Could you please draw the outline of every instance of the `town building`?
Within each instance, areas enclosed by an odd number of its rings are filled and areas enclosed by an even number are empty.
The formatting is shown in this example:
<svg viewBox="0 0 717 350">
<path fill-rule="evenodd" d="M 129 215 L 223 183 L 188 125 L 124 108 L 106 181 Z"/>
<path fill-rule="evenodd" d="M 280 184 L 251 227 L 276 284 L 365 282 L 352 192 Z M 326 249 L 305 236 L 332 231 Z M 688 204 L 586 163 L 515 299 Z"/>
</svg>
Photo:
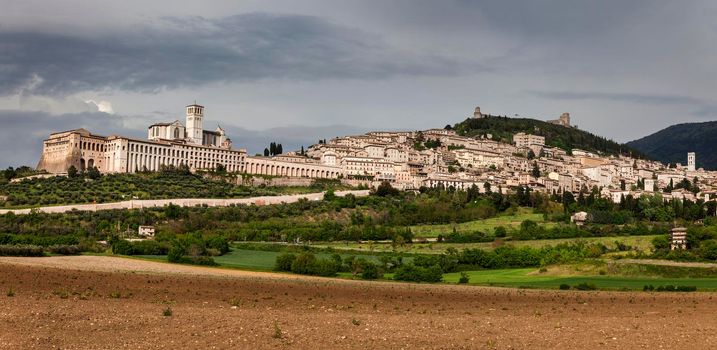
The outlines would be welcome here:
<svg viewBox="0 0 717 350">
<path fill-rule="evenodd" d="M 141 171 L 157 171 L 169 166 L 186 166 L 192 171 L 216 169 L 221 166 L 229 172 L 287 177 L 344 179 L 348 181 L 364 181 L 374 185 L 386 180 L 399 189 L 417 189 L 422 186 L 467 189 L 475 185 L 480 189 L 485 187 L 506 193 L 520 186 L 548 194 L 578 193 L 582 190 L 594 191 L 610 201 L 617 203 L 628 197 L 659 196 L 666 201 L 717 200 L 717 172 L 695 170 L 696 153 L 688 154 L 687 167 L 670 167 L 659 162 L 625 156 L 611 156 L 574 148 L 569 150 L 546 146 L 545 136 L 517 132 L 510 143 L 480 135 L 469 137 L 449 128 L 414 131 L 374 131 L 360 135 L 350 135 L 320 141 L 302 152 L 290 152 L 269 157 L 249 156 L 244 149 L 235 149 L 231 139 L 219 125 L 211 131 L 204 129 L 205 111 L 203 105 L 191 104 L 185 109 L 185 122 L 156 123 L 148 127 L 146 140 L 116 135 L 101 136 L 84 129 L 78 129 L 53 133 L 43 142 L 43 151 L 38 166 L 52 174 L 64 174 L 72 166 L 81 171 L 96 167 L 102 173 L 131 173 Z M 699 190 L 674 188 L 685 179 L 693 182 L 697 178 Z M 555 123 L 570 127 L 569 114 L 565 113 Z M 532 176 L 535 166 L 539 171 L 539 177 Z M 484 117 L 477 106 L 474 115 Z M 528 159 L 530 149 L 536 157 Z"/>
<path fill-rule="evenodd" d="M 670 250 L 682 249 L 681 250 L 687 249 L 687 229 L 684 227 L 674 227 L 670 232 Z"/>
<path fill-rule="evenodd" d="M 138 228 L 138 234 L 140 237 L 153 238 L 155 235 L 155 227 L 153 226 L 148 226 L 140 225 Z"/>
<path fill-rule="evenodd" d="M 284 158 L 249 157 L 244 149 L 233 150 L 231 141 L 220 126 L 214 131 L 203 130 L 204 106 L 192 104 L 186 107 L 186 126 L 178 122 L 152 124 L 148 129 L 148 140 L 142 140 L 116 135 L 104 136 L 96 135 L 85 129 L 78 129 L 50 134 L 50 137 L 43 142 L 43 151 L 37 168 L 56 174 L 66 173 L 69 168 L 73 167 L 79 171 L 96 168 L 103 173 L 132 173 L 142 171 L 158 171 L 165 167 L 175 167 L 186 166 L 192 170 L 212 170 L 220 166 L 230 172 L 270 175 L 322 178 L 339 178 L 342 173 L 338 167 L 329 165 L 301 163 L 288 161 Z"/>
</svg>

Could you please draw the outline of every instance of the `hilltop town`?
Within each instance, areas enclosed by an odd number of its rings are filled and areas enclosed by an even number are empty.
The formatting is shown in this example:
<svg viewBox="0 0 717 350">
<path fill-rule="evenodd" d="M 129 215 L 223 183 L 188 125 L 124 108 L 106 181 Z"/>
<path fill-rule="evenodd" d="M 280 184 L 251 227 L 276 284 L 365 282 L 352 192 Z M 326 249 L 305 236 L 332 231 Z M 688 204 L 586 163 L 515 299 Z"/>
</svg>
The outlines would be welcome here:
<svg viewBox="0 0 717 350">
<path fill-rule="evenodd" d="M 521 132 L 512 135 L 512 144 L 493 140 L 490 134 L 474 137 L 460 136 L 451 126 L 445 128 L 410 132 L 370 132 L 364 135 L 339 137 L 312 146 L 306 154 L 323 164 L 340 166 L 348 178 L 367 178 L 377 181 L 387 181 L 402 189 L 417 189 L 423 186 L 465 189 L 475 186 L 482 191 L 507 191 L 520 186 L 548 194 L 577 193 L 598 188 L 603 196 L 617 203 L 627 196 L 639 197 L 643 194 L 662 192 L 663 199 L 714 200 L 717 173 L 695 168 L 696 154 L 687 154 L 687 165 L 678 164 L 670 166 L 654 161 L 622 155 L 609 155 L 578 149 L 568 150 L 547 146 L 545 137 Z M 560 118 L 547 123 L 571 128 L 569 113 L 563 113 Z M 492 118 L 481 113 L 477 106 L 472 118 Z M 687 187 L 685 180 L 691 183 Z"/>
<path fill-rule="evenodd" d="M 338 137 L 321 141 L 305 150 L 270 156 L 249 156 L 244 149 L 233 150 L 232 142 L 220 126 L 214 131 L 203 130 L 204 106 L 193 104 L 186 107 L 186 125 L 178 121 L 154 124 L 149 127 L 147 141 L 115 135 L 101 137 L 83 129 L 54 133 L 44 142 L 43 153 L 37 168 L 55 174 L 64 174 L 71 166 L 80 171 L 93 168 L 103 173 L 131 173 L 145 170 L 156 171 L 166 167 L 187 167 L 192 170 L 209 170 L 220 167 L 234 173 L 264 175 L 294 178 L 323 178 L 348 180 L 374 185 L 386 182 L 399 189 L 406 190 L 441 187 L 465 190 L 474 186 L 481 192 L 507 192 L 518 187 L 553 195 L 599 190 L 602 196 L 618 203 L 625 197 L 661 192 L 663 199 L 714 200 L 717 173 L 696 168 L 696 154 L 687 154 L 687 164 L 666 165 L 659 162 L 623 155 L 606 154 L 591 150 L 569 149 L 547 146 L 545 136 L 520 132 L 511 135 L 510 140 L 497 140 L 489 133 L 471 137 L 461 135 L 448 124 L 445 128 L 416 131 L 375 131 L 360 135 Z M 547 122 L 565 128 L 574 128 L 567 112 L 558 118 Z M 469 119 L 498 118 L 483 114 L 477 106 Z"/>
</svg>

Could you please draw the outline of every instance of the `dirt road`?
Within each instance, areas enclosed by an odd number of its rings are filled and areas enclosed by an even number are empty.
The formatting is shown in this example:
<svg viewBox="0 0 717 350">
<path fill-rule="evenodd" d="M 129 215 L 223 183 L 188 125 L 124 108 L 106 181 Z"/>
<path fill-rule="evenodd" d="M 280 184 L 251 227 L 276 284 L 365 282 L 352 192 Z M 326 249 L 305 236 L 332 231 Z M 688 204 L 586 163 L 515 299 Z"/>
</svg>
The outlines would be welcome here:
<svg viewBox="0 0 717 350">
<path fill-rule="evenodd" d="M 0 258 L 0 348 L 15 349 L 40 348 L 87 349 L 162 349 L 166 348 L 235 349 L 533 349 L 708 349 L 717 347 L 717 294 L 705 293 L 584 292 L 545 291 L 456 286 L 353 281 L 183 266 L 119 258 L 81 256 L 42 258 Z M 164 310 L 171 310 L 171 316 L 163 316 Z"/>
</svg>

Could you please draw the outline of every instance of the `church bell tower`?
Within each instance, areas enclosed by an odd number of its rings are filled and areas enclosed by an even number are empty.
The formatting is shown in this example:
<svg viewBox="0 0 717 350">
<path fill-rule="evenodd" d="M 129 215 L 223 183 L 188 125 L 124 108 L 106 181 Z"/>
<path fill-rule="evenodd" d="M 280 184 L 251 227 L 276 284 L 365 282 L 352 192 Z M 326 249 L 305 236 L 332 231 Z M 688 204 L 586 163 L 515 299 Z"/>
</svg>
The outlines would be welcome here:
<svg viewBox="0 0 717 350">
<path fill-rule="evenodd" d="M 187 137 L 190 142 L 201 145 L 203 142 L 203 112 L 204 106 L 199 105 L 195 103 L 187 106 L 186 109 L 186 125 Z"/>
</svg>

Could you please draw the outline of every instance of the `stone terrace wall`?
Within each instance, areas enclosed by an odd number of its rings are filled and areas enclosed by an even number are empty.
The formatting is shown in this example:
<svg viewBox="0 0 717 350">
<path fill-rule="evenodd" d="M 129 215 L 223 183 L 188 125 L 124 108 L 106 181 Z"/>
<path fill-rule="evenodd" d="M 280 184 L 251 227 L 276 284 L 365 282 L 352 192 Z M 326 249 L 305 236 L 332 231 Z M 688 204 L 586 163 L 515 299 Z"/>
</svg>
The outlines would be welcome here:
<svg viewBox="0 0 717 350">
<path fill-rule="evenodd" d="M 29 214 L 31 210 L 47 213 L 62 213 L 74 210 L 83 211 L 91 211 L 161 207 L 171 204 L 179 205 L 185 207 L 206 205 L 211 207 L 235 205 L 241 204 L 248 205 L 264 205 L 286 203 L 292 203 L 304 198 L 313 201 L 323 200 L 323 192 L 318 193 L 291 195 L 267 196 L 244 198 L 218 199 L 189 198 L 175 199 L 141 200 L 134 200 L 110 203 L 68 205 L 58 206 L 41 207 L 29 209 L 4 209 L 0 210 L 0 214 L 11 212 L 18 215 Z M 340 191 L 336 192 L 336 196 L 344 196 L 348 194 L 352 194 L 358 197 L 369 196 L 369 190 L 356 190 L 354 191 Z"/>
</svg>

